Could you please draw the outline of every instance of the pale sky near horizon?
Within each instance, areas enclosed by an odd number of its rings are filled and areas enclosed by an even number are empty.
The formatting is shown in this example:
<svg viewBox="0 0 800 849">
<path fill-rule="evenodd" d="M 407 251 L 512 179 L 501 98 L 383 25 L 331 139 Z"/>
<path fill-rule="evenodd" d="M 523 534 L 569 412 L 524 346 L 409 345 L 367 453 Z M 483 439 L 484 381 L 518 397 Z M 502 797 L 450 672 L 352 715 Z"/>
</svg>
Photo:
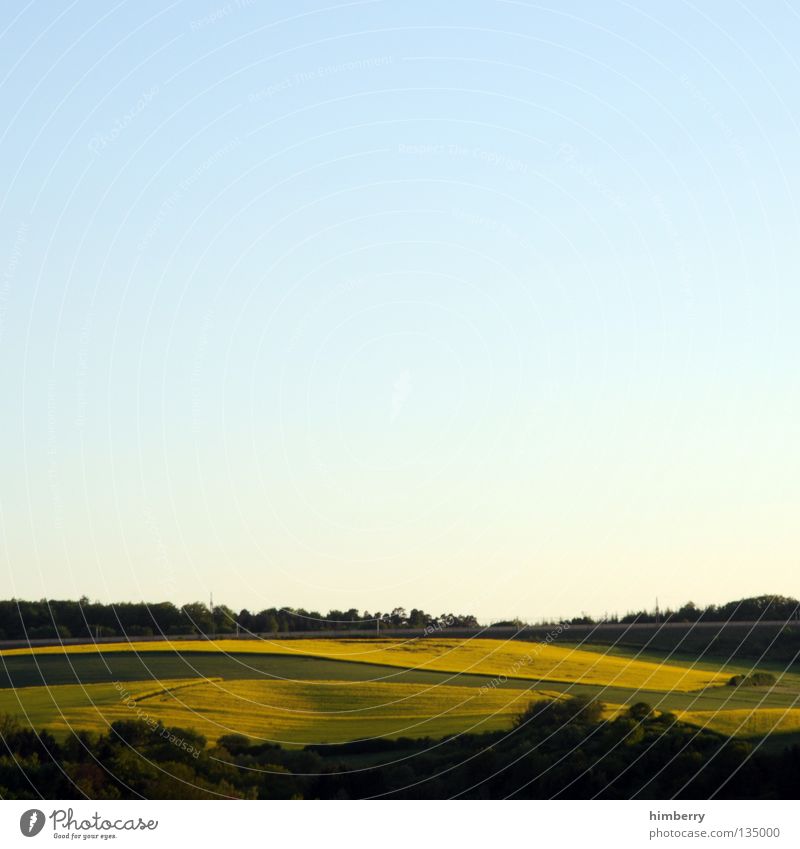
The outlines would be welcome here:
<svg viewBox="0 0 800 849">
<path fill-rule="evenodd" d="M 206 600 L 210 594 L 233 607 L 408 608 L 534 618 L 695 602 L 721 602 L 763 592 L 800 596 L 798 185 L 800 172 L 800 11 L 787 2 L 374 2 L 145 2 L 6 3 L 0 17 L 0 155 L 0 417 L 4 450 L 0 497 L 0 597 Z"/>
</svg>

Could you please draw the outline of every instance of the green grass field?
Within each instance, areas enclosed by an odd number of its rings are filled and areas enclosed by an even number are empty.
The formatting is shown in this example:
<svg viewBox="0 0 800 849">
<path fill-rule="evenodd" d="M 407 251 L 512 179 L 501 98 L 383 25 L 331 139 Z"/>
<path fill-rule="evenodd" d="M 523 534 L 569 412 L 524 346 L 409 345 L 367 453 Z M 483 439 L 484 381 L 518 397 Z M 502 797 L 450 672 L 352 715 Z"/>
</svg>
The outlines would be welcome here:
<svg viewBox="0 0 800 849">
<path fill-rule="evenodd" d="M 191 727 L 213 741 L 226 734 L 243 734 L 255 740 L 292 745 L 348 742 L 355 739 L 390 737 L 440 737 L 448 734 L 509 728 L 512 720 L 532 698 L 558 698 L 560 694 L 538 691 L 500 689 L 483 692 L 472 687 L 356 682 L 304 682 L 236 680 L 222 681 L 165 682 L 165 688 L 154 692 L 153 682 L 126 682 L 122 692 L 114 685 L 61 685 L 49 688 L 39 687 L 0 692 L 0 712 L 17 713 L 34 727 L 45 728 L 60 737 L 70 729 L 103 732 L 115 720 L 136 719 L 173 726 Z"/>
<path fill-rule="evenodd" d="M 62 736 L 72 729 L 105 731 L 114 720 L 137 718 L 195 729 L 211 740 L 232 733 L 288 745 L 334 743 L 379 737 L 439 737 L 450 734 L 505 729 L 532 699 L 587 695 L 604 701 L 612 712 L 642 700 L 691 724 L 742 737 L 793 734 L 800 730 L 800 675 L 783 674 L 775 688 L 725 687 L 732 674 L 749 671 L 749 665 L 617 651 L 601 647 L 558 646 L 486 639 L 462 641 L 429 638 L 409 641 L 386 640 L 186 641 L 169 646 L 155 642 L 46 648 L 0 652 L 0 713 L 14 714 L 27 724 Z"/>
</svg>

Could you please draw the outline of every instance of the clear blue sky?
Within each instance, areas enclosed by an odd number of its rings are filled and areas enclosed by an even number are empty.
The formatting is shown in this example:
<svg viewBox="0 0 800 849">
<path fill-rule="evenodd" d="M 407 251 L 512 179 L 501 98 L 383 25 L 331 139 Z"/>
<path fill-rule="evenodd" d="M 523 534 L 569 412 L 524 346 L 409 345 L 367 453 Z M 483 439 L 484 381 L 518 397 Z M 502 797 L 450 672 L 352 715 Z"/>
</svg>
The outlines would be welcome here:
<svg viewBox="0 0 800 849">
<path fill-rule="evenodd" d="M 527 2 L 145 2 L 3 5 L 0 47 L 2 194 L 0 201 L 0 423 L 4 448 L 0 494 L 0 595 L 189 601 L 210 595 L 233 606 L 406 607 L 532 617 L 615 611 L 646 605 L 720 601 L 763 592 L 799 594 L 798 353 L 800 13 L 788 3 Z"/>
</svg>

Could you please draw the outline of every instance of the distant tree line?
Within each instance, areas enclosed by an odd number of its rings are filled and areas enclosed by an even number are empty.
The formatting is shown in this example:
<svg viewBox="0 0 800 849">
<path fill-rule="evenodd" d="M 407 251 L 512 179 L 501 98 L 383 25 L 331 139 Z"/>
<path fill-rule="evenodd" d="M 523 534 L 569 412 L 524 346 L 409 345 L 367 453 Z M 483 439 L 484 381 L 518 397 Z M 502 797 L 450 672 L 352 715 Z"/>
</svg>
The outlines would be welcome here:
<svg viewBox="0 0 800 849">
<path fill-rule="evenodd" d="M 676 609 L 656 607 L 650 610 L 629 611 L 623 615 L 615 613 L 596 618 L 584 613 L 566 620 L 573 625 L 619 624 L 624 625 L 638 623 L 645 624 L 711 622 L 742 621 L 778 621 L 787 622 L 800 620 L 800 601 L 790 597 L 771 595 L 763 595 L 725 603 L 721 605 L 708 605 L 702 608 L 690 601 Z M 491 622 L 494 627 L 517 627 L 521 629 L 533 625 L 518 619 Z M 534 624 L 539 627 L 556 623 L 545 620 Z"/>
<path fill-rule="evenodd" d="M 11 640 L 68 638 L 129 637 L 196 635 L 212 637 L 222 634 L 252 634 L 326 631 L 371 630 L 407 628 L 439 630 L 451 627 L 478 627 L 477 619 L 471 615 L 442 614 L 438 617 L 415 608 L 409 612 L 399 607 L 385 613 L 380 611 L 332 610 L 325 614 L 300 608 L 270 608 L 255 612 L 244 609 L 237 613 L 225 605 L 209 605 L 199 602 L 178 606 L 170 602 L 149 603 L 131 602 L 104 604 L 83 597 L 77 601 L 49 600 L 32 601 L 16 600 L 0 601 L 0 640 Z"/>
<path fill-rule="evenodd" d="M 675 610 L 668 608 L 629 612 L 620 617 L 612 617 L 605 621 L 622 624 L 671 622 L 676 623 L 742 621 L 788 621 L 800 619 L 800 601 L 790 597 L 770 595 L 763 595 L 729 602 L 721 605 L 709 605 L 705 607 L 699 607 L 690 601 Z M 581 620 L 572 620 L 573 624 L 596 624 L 592 617 L 582 617 Z"/>
<path fill-rule="evenodd" d="M 255 612 L 245 609 L 236 612 L 224 604 L 211 606 L 198 601 L 178 607 L 171 602 L 127 602 L 107 604 L 91 601 L 85 596 L 77 601 L 51 600 L 28 601 L 13 599 L 0 602 L 0 640 L 49 639 L 196 635 L 210 637 L 226 634 L 282 634 L 296 632 L 374 630 L 377 634 L 382 629 L 427 629 L 429 634 L 451 628 L 478 628 L 476 616 L 445 613 L 435 616 L 420 609 L 395 608 L 390 611 L 331 610 L 325 614 L 312 610 L 274 607 Z M 595 619 L 585 614 L 568 620 L 572 624 L 686 623 L 755 620 L 787 622 L 800 619 L 800 602 L 793 598 L 766 595 L 701 608 L 690 602 L 675 610 L 669 609 L 632 612 Z M 528 624 L 516 618 L 491 624 L 524 629 Z"/>
<path fill-rule="evenodd" d="M 701 607 L 690 601 L 676 609 L 656 607 L 650 610 L 630 611 L 621 616 L 615 613 L 596 618 L 585 613 L 567 620 L 574 625 L 617 624 L 658 624 L 667 622 L 678 623 L 744 621 L 781 621 L 786 622 L 800 620 L 800 601 L 790 597 L 770 595 L 764 595 L 728 602 L 721 605 L 709 605 Z M 517 619 L 492 623 L 496 626 L 511 625 L 523 627 L 527 624 Z M 545 625 L 551 623 L 543 622 L 538 624 Z"/>
<path fill-rule="evenodd" d="M 642 799 L 796 799 L 800 778 L 800 748 L 788 738 L 786 746 L 765 751 L 757 745 L 687 725 L 640 702 L 608 721 L 602 704 L 578 697 L 567 700 L 531 703 L 518 718 L 512 731 L 456 735 L 442 740 L 377 738 L 338 745 L 317 745 L 295 750 L 229 733 L 213 744 L 194 731 L 135 720 L 116 720 L 105 733 L 68 732 L 62 740 L 45 730 L 35 730 L 0 714 L 0 798 L 7 799 L 214 799 L 350 799 L 373 797 L 439 799 L 567 798 Z"/>
</svg>

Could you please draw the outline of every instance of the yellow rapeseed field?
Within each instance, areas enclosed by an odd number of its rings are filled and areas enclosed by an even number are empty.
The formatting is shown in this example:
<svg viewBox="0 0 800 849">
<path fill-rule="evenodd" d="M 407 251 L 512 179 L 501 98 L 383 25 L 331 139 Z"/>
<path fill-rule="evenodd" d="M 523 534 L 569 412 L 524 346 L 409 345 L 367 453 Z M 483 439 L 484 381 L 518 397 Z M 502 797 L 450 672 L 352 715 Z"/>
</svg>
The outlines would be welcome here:
<svg viewBox="0 0 800 849">
<path fill-rule="evenodd" d="M 12 715 L 25 724 L 38 729 L 46 727 L 52 730 L 67 730 L 70 726 L 63 716 L 76 709 L 85 710 L 95 715 L 95 719 L 79 727 L 88 730 L 106 730 L 106 723 L 101 720 L 102 708 L 121 704 L 126 700 L 134 701 L 206 682 L 196 679 L 171 679 L 156 682 L 152 680 L 82 685 L 78 684 L 47 686 L 38 686 L 0 689 L 0 714 Z M 126 718 L 135 718 L 130 708 L 125 711 Z"/>
<path fill-rule="evenodd" d="M 196 651 L 234 653 L 253 652 L 294 656 L 309 656 L 334 660 L 454 673 L 473 673 L 535 681 L 553 681 L 646 690 L 687 692 L 725 683 L 731 672 L 694 669 L 690 666 L 641 660 L 552 644 L 511 640 L 476 639 L 466 640 L 423 638 L 405 640 L 389 639 L 205 640 L 130 642 L 97 645 L 54 646 L 32 650 L 39 654 L 133 651 L 142 653 L 172 649 L 184 652 Z M 32 649 L 15 649 L 2 652 L 6 656 L 30 653 Z"/>
<path fill-rule="evenodd" d="M 193 681 L 145 682 L 126 682 L 120 687 L 106 684 L 21 688 L 15 691 L 0 691 L 0 712 L 15 713 L 37 728 L 46 728 L 57 735 L 70 729 L 105 732 L 112 721 L 130 719 L 194 729 L 212 741 L 228 733 L 244 734 L 255 739 L 294 745 L 341 742 L 374 737 L 440 737 L 447 734 L 510 728 L 513 720 L 532 700 L 562 697 L 546 691 L 487 689 L 443 685 L 433 686 L 363 682 L 306 682 L 202 679 Z"/>
<path fill-rule="evenodd" d="M 760 737 L 774 733 L 800 732 L 800 708 L 759 708 L 755 710 L 747 709 L 734 709 L 718 711 L 678 711 L 677 715 L 680 720 L 729 736 L 746 737 Z"/>
</svg>

